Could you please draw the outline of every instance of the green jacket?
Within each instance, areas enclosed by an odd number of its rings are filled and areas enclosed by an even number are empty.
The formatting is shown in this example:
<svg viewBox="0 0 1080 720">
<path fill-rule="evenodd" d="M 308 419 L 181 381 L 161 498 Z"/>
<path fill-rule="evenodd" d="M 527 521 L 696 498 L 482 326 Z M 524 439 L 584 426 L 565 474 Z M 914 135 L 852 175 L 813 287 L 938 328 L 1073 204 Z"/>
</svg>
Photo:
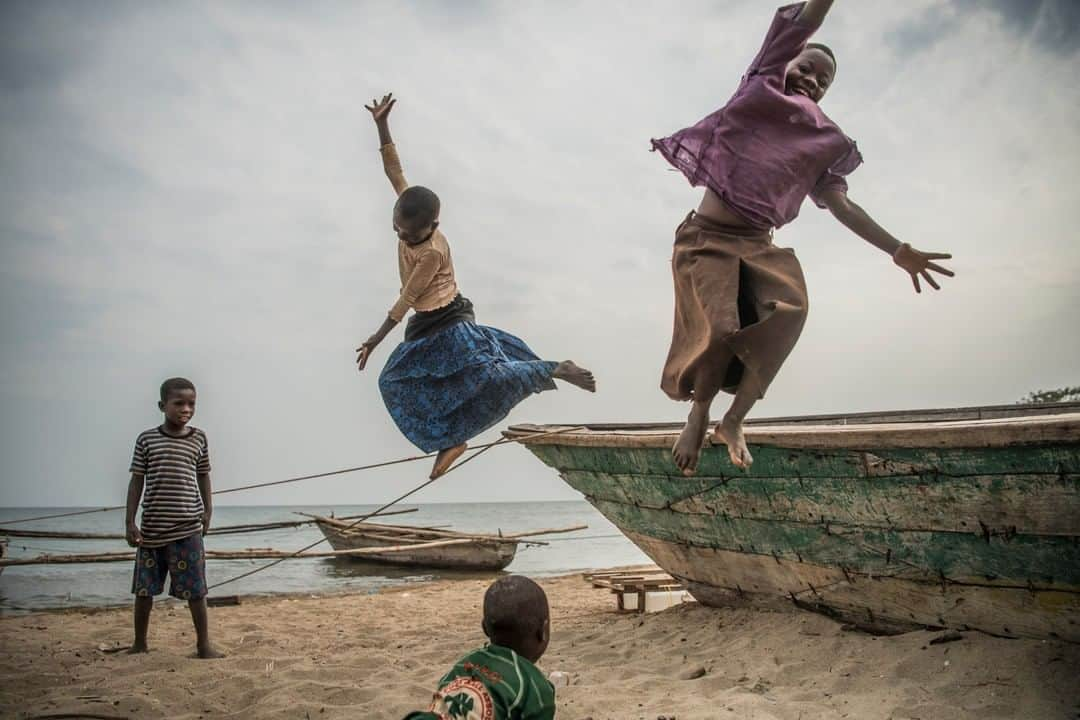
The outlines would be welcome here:
<svg viewBox="0 0 1080 720">
<path fill-rule="evenodd" d="M 535 665 L 509 648 L 495 645 L 490 645 L 470 653 L 457 662 L 441 680 L 428 712 L 411 712 L 404 720 L 553 720 L 555 713 L 555 689 Z"/>
</svg>

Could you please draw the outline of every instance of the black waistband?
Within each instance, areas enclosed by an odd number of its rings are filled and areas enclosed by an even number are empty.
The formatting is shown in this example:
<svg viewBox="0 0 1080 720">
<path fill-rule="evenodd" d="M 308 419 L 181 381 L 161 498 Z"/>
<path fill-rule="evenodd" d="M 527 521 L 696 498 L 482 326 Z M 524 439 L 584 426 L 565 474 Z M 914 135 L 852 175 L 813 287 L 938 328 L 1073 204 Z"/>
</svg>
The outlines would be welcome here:
<svg viewBox="0 0 1080 720">
<path fill-rule="evenodd" d="M 475 322 L 475 316 L 472 302 L 459 294 L 455 299 L 445 306 L 431 311 L 416 311 L 408 320 L 405 331 L 405 341 L 414 341 L 437 333 L 460 322 Z"/>
</svg>

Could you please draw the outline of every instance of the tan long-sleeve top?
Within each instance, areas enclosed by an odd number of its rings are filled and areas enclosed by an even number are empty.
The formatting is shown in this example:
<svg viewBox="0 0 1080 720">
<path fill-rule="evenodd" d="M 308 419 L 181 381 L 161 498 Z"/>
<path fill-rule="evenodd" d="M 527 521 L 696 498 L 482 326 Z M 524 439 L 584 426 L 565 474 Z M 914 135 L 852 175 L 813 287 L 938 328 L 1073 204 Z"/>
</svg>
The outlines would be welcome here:
<svg viewBox="0 0 1080 720">
<path fill-rule="evenodd" d="M 398 249 L 399 272 L 402 285 L 400 296 L 388 313 L 391 319 L 400 322 L 411 308 L 417 311 L 431 311 L 445 306 L 454 300 L 458 293 L 449 245 L 443 233 L 437 229 L 430 238 L 422 243 L 411 245 L 399 240 Z M 394 145 L 390 143 L 380 148 L 385 172 L 398 196 L 409 187 Z"/>
</svg>

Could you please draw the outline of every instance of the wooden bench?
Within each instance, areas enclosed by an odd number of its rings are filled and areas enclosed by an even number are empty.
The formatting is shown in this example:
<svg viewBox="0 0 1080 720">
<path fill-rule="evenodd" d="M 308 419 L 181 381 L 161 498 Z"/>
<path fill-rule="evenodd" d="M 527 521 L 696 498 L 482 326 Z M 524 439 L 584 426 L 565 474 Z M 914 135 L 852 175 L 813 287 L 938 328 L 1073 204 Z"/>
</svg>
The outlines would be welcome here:
<svg viewBox="0 0 1080 720">
<path fill-rule="evenodd" d="M 671 592 L 685 589 L 681 582 L 654 566 L 648 567 L 586 573 L 584 577 L 595 587 L 609 588 L 617 597 L 617 612 L 645 613 L 647 594 L 651 592 Z M 628 594 L 635 594 L 637 599 L 636 608 L 627 608 L 625 600 Z"/>
</svg>

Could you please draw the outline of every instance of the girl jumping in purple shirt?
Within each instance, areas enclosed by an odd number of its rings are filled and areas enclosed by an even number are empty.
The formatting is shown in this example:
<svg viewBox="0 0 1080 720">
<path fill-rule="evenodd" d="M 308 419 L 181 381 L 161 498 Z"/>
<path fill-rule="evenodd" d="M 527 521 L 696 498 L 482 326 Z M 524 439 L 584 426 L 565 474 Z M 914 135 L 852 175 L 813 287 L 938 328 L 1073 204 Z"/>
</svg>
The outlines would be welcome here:
<svg viewBox="0 0 1080 720">
<path fill-rule="evenodd" d="M 672 260 L 676 300 L 673 338 L 660 386 L 672 399 L 694 401 L 687 423 L 672 451 L 675 463 L 685 475 L 694 475 L 708 428 L 711 403 L 720 390 L 734 394 L 732 405 L 714 431 L 714 439 L 727 445 L 732 463 L 745 470 L 753 462 L 742 432 L 743 419 L 769 385 L 801 334 L 808 307 L 804 278 L 793 250 L 772 245 L 772 231 L 794 220 L 806 195 L 855 233 L 891 256 L 895 264 L 910 274 L 916 292 L 921 292 L 920 277 L 934 289 L 940 289 L 930 270 L 951 277 L 954 273 L 934 262 L 952 255 L 921 252 L 894 238 L 848 197 L 845 177 L 863 161 L 854 143 L 818 106 L 837 74 L 835 54 L 827 46 L 807 42 L 832 6 L 832 0 L 811 0 L 779 8 L 755 59 L 728 103 L 696 124 L 651 144 L 696 187 L 705 186 L 704 199 L 677 229 Z"/>
</svg>

